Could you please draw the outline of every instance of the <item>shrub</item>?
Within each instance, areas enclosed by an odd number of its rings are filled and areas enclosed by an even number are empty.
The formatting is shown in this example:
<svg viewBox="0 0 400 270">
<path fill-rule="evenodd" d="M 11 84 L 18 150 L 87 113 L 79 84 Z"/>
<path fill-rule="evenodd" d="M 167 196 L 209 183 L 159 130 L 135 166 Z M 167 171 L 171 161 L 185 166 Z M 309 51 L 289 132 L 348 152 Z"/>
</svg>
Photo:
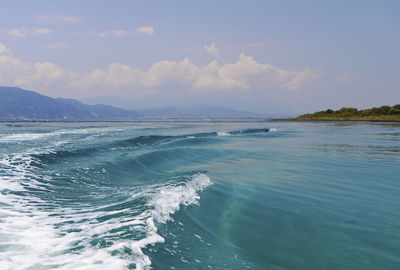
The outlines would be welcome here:
<svg viewBox="0 0 400 270">
<path fill-rule="evenodd" d="M 358 111 L 357 108 L 349 107 L 345 107 L 341 108 L 338 112 L 339 114 L 348 116 L 355 115 L 359 112 Z"/>
<path fill-rule="evenodd" d="M 380 106 L 382 107 L 376 108 L 377 115 L 378 114 L 383 114 L 385 115 L 390 113 L 390 111 L 391 107 L 389 106 Z"/>
<path fill-rule="evenodd" d="M 400 109 L 399 109 L 392 107 L 389 112 L 389 114 L 393 115 L 396 114 L 400 114 Z"/>
</svg>

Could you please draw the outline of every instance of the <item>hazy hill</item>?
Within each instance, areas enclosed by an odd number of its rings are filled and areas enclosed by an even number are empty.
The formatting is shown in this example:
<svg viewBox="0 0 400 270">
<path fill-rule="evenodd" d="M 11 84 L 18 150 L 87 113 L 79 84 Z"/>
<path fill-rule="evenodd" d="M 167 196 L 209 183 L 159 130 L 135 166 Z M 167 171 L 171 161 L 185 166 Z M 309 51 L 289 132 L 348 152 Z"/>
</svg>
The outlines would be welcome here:
<svg viewBox="0 0 400 270">
<path fill-rule="evenodd" d="M 88 105 L 73 99 L 53 98 L 30 91 L 15 87 L 0 87 L 0 120 L 118 120 L 141 119 L 200 119 L 209 118 L 213 119 L 256 118 L 266 118 L 265 114 L 247 112 L 223 107 L 202 105 L 182 107 L 136 110 L 128 110 L 106 105 Z"/>
<path fill-rule="evenodd" d="M 205 118 L 218 119 L 225 118 L 265 118 L 266 114 L 255 113 L 242 111 L 237 110 L 223 107 L 216 106 L 200 105 L 194 106 L 178 107 L 174 108 L 170 107 L 166 108 L 150 109 L 138 110 L 143 116 L 150 118 L 184 118 L 182 119 Z"/>
<path fill-rule="evenodd" d="M 240 98 L 235 97 L 219 96 L 208 97 L 204 96 L 195 99 L 189 98 L 171 96 L 153 97 L 149 95 L 135 98 L 130 97 L 108 96 L 99 96 L 82 99 L 80 101 L 86 104 L 105 104 L 130 110 L 131 109 L 153 116 L 174 118 L 189 115 L 198 119 L 200 115 L 210 112 L 211 115 L 215 112 L 220 113 L 225 110 L 225 118 L 236 118 L 237 114 L 241 118 L 252 117 L 261 118 L 285 118 L 294 117 L 298 114 L 287 105 L 276 100 L 245 101 Z M 207 116 L 205 118 L 211 118 Z"/>
<path fill-rule="evenodd" d="M 125 119 L 132 119 L 141 116 L 138 112 L 127 110 L 105 105 L 87 105 L 72 99 L 56 99 L 30 91 L 15 87 L 0 87 L 0 119 L 3 120 L 102 120 Z"/>
</svg>

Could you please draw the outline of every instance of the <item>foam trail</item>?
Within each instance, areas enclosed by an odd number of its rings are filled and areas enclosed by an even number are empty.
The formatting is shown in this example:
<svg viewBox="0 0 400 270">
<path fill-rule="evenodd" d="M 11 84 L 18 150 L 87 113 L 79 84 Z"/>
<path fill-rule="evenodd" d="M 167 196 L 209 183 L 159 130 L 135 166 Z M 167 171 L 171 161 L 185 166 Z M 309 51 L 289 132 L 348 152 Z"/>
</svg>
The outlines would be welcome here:
<svg viewBox="0 0 400 270">
<path fill-rule="evenodd" d="M 135 211 L 128 207 L 115 211 L 105 210 L 115 205 L 107 205 L 99 209 L 91 207 L 80 210 L 64 207 L 45 209 L 41 206 L 50 203 L 30 194 L 26 196 L 13 194 L 6 191 L 28 192 L 26 182 L 31 187 L 44 188 L 36 184 L 35 179 L 46 177 L 35 175 L 36 171 L 31 164 L 33 158 L 29 155 L 16 155 L 5 157 L 1 160 L 2 167 L 9 172 L 7 176 L 2 176 L 0 180 L 0 201 L 2 205 L 0 212 L 2 223 L 0 223 L 0 237 L 2 252 L 0 256 L 0 268 L 5 270 L 40 269 L 54 268 L 59 269 L 125 269 L 130 265 L 134 265 L 138 269 L 149 269 L 151 265 L 151 259 L 142 251 L 146 246 L 164 242 L 164 238 L 158 234 L 157 224 L 172 220 L 172 215 L 182 207 L 199 203 L 200 191 L 213 183 L 205 174 L 195 174 L 189 181 L 171 182 L 156 186 L 147 186 L 140 190 L 132 190 L 132 200 L 139 198 L 147 198 L 146 207 L 139 211 Z M 133 239 L 117 237 L 121 234 L 135 232 L 142 236 Z M 108 244 L 104 247 L 94 244 L 92 239 L 104 239 Z M 104 220 L 105 216 L 116 215 L 116 217 Z M 130 249 L 129 255 L 125 252 Z"/>
<path fill-rule="evenodd" d="M 30 133 L 18 133 L 6 135 L 0 137 L 0 142 L 11 142 L 28 141 L 48 138 L 51 137 L 56 137 L 65 135 L 82 134 L 95 134 L 107 132 L 115 132 L 122 131 L 122 129 L 99 128 L 90 128 L 92 129 L 83 128 L 85 129 L 58 130 L 50 132 Z"/>
</svg>

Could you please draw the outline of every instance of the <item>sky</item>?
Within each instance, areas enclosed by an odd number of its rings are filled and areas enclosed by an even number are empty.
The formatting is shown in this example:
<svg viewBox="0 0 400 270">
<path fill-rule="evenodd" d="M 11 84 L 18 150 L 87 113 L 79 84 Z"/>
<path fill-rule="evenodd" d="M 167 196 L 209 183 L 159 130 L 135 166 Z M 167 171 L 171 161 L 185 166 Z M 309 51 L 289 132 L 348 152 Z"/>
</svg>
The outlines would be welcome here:
<svg viewBox="0 0 400 270">
<path fill-rule="evenodd" d="M 306 1 L 270 0 L 256 1 L 207 1 L 103 1 L 99 0 L 37 1 L 0 1 L 0 86 L 16 86 L 53 97 L 73 98 L 90 103 L 101 103 L 139 109 L 172 106 L 186 106 L 203 104 L 229 107 L 248 111 L 268 113 L 302 113 L 348 106 L 363 108 L 400 103 L 400 1 L 370 1 L 366 0 Z"/>
</svg>

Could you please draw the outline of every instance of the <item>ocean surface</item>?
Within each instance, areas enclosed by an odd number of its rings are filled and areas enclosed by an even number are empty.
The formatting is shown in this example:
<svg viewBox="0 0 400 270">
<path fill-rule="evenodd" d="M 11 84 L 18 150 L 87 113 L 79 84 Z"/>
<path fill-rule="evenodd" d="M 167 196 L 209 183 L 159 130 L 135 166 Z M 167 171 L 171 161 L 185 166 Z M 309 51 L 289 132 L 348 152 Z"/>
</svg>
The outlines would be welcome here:
<svg viewBox="0 0 400 270">
<path fill-rule="evenodd" d="M 205 122 L 156 122 L 0 123 L 0 269 L 105 269 L 283 269 L 316 270 L 340 269 L 359 270 L 400 270 L 400 124 L 356 122 Z"/>
</svg>

